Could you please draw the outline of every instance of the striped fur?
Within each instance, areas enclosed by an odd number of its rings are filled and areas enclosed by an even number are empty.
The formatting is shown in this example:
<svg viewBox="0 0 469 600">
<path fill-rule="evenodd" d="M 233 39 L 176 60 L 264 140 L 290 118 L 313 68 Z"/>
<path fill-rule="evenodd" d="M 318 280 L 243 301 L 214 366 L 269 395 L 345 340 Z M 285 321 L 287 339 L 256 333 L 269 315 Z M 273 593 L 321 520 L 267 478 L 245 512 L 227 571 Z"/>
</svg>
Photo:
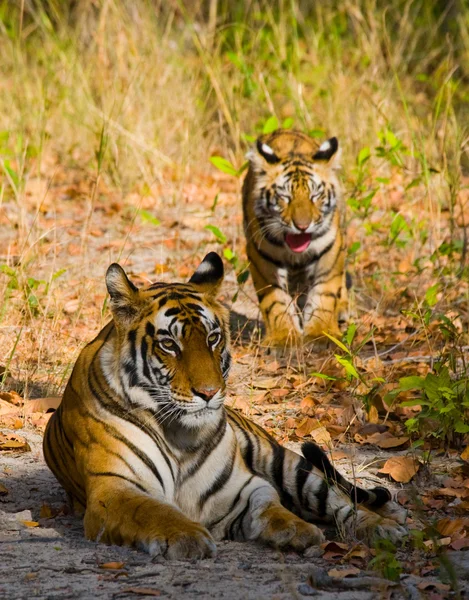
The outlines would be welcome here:
<svg viewBox="0 0 469 600">
<path fill-rule="evenodd" d="M 314 139 L 297 131 L 277 130 L 258 139 L 256 146 L 249 154 L 250 165 L 243 186 L 244 225 L 250 269 L 267 329 L 267 340 L 273 345 L 282 346 L 304 340 L 309 341 L 321 336 L 325 331 L 334 335 L 339 335 L 339 321 L 346 319 L 348 304 L 345 268 L 345 243 L 343 233 L 341 193 L 340 185 L 336 175 L 338 142 L 334 137 L 320 145 Z"/>
<path fill-rule="evenodd" d="M 323 534 L 309 519 L 335 520 L 340 528 L 355 527 L 359 536 L 380 535 L 398 539 L 406 532 L 397 522 L 355 505 L 352 499 L 359 498 L 363 504 L 390 506 L 388 495 L 362 491 L 339 479 L 330 464 L 326 469 L 317 457 L 312 461 L 280 446 L 261 428 L 224 405 L 227 377 L 230 365 L 228 319 L 227 311 L 215 298 L 223 277 L 222 259 L 212 252 L 206 257 L 188 284 L 156 284 L 138 291 L 118 265 L 109 267 L 106 278 L 114 318 L 79 355 L 61 404 L 49 422 L 44 439 L 45 460 L 69 495 L 74 507 L 84 512 L 85 535 L 90 539 L 139 547 L 154 555 L 159 554 L 174 558 L 213 556 L 216 539 L 256 540 L 276 546 L 302 550 L 323 540 Z"/>
</svg>

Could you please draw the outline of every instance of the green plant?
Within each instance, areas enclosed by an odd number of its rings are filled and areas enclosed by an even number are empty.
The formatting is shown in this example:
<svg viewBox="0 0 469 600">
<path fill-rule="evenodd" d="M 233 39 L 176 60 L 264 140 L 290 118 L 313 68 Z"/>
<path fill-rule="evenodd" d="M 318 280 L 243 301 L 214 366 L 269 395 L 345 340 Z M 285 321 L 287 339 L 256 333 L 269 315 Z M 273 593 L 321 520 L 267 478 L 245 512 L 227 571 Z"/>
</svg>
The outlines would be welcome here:
<svg viewBox="0 0 469 600">
<path fill-rule="evenodd" d="M 379 539 L 374 543 L 375 557 L 370 562 L 368 566 L 373 569 L 375 569 L 387 579 L 394 581 L 398 581 L 403 569 L 402 570 L 402 565 L 397 558 L 396 555 L 397 550 L 395 545 L 391 541 L 384 539 Z"/>
</svg>

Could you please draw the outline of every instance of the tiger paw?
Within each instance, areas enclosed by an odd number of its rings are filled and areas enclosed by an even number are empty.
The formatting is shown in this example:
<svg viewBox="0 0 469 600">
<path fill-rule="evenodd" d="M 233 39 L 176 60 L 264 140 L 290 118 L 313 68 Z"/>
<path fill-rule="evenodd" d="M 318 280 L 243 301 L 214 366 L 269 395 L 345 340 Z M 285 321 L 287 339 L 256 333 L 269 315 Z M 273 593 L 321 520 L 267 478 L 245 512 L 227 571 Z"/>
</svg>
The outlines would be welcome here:
<svg viewBox="0 0 469 600">
<path fill-rule="evenodd" d="M 279 349 L 288 349 L 297 347 L 302 345 L 302 341 L 300 333 L 294 329 L 290 330 L 285 329 L 277 330 L 270 332 L 264 339 L 264 344 L 268 347 Z"/>
<path fill-rule="evenodd" d="M 326 321 L 318 319 L 313 319 L 305 325 L 304 332 L 304 342 L 307 343 L 318 342 L 328 344 L 328 339 L 326 333 L 332 336 L 341 339 L 342 334 L 338 326 L 337 322 L 332 320 Z"/>
<path fill-rule="evenodd" d="M 359 524 L 355 532 L 357 537 L 365 541 L 370 542 L 380 539 L 386 539 L 395 544 L 408 535 L 408 529 L 393 519 L 383 517 L 378 514 L 367 512 L 367 515 L 362 524 Z M 357 514 L 357 520 L 360 521 L 360 510 Z"/>
<path fill-rule="evenodd" d="M 160 532 L 156 535 L 143 535 L 135 544 L 138 548 L 153 556 L 163 555 L 165 558 L 173 560 L 188 559 L 200 559 L 212 557 L 216 554 L 216 546 L 209 532 L 205 528 L 195 523 L 191 530 L 173 528 L 173 531 L 164 534 Z"/>
<path fill-rule="evenodd" d="M 324 536 L 321 530 L 316 526 L 303 520 L 281 506 L 272 506 L 264 511 L 261 517 L 262 521 L 266 518 L 267 522 L 260 536 L 261 540 L 275 547 L 280 548 L 289 547 L 299 552 L 301 552 L 310 547 L 318 545 L 325 540 Z"/>
</svg>

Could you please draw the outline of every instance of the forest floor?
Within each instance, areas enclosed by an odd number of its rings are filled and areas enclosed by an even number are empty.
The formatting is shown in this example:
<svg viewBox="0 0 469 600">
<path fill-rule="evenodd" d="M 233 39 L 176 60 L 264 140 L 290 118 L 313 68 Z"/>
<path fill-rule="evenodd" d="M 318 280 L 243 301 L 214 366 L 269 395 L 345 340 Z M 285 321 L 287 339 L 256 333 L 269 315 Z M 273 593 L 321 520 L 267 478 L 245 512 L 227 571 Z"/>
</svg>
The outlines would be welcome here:
<svg viewBox="0 0 469 600">
<path fill-rule="evenodd" d="M 237 280 L 244 258 L 239 181 L 213 171 L 182 176 L 169 170 L 153 187 L 123 195 L 99 175 L 91 177 L 78 169 L 61 169 L 58 157 L 44 162 L 47 175 L 28 179 L 20 208 L 14 198 L 5 197 L 0 215 L 0 254 L 5 285 L 0 342 L 3 385 L 0 394 L 0 598 L 129 598 L 138 596 L 182 598 L 351 598 L 458 598 L 469 592 L 469 456 L 464 447 L 447 447 L 431 437 L 437 426 L 431 420 L 412 437 L 405 425 L 406 419 L 418 417 L 420 406 L 400 406 L 400 400 L 415 398 L 415 391 L 403 388 L 398 401 L 388 394 L 397 388 L 400 378 L 427 374 L 448 348 L 438 320 L 423 320 L 426 309 L 449 316 L 456 332 L 467 332 L 467 282 L 438 277 L 438 270 L 414 266 L 422 249 L 403 228 L 396 233 L 402 244 L 389 243 L 388 205 L 400 203 L 404 187 L 398 176 L 387 188 L 390 193 L 375 197 L 376 207 L 368 221 L 375 225 L 365 233 L 362 216 L 352 215 L 348 226 L 349 243 L 360 242 L 360 252 L 349 261 L 354 283 L 351 320 L 358 326 L 344 350 L 331 343 L 329 347 L 297 349 L 278 355 L 263 347 L 258 308 L 250 279 L 239 289 Z M 40 442 L 49 411 L 54 409 L 81 347 L 95 336 L 108 317 L 105 302 L 104 272 L 111 262 L 120 261 L 134 282 L 187 280 L 207 251 L 224 252 L 228 269 L 222 298 L 232 307 L 233 363 L 228 402 L 267 428 L 280 441 L 298 450 L 300 441 L 312 439 L 328 450 L 337 467 L 366 487 L 381 482 L 393 489 L 400 503 L 409 508 L 408 526 L 415 532 L 405 548 L 366 545 L 328 533 L 328 542 L 307 557 L 230 541 L 219 544 L 217 558 L 203 561 L 172 562 L 152 559 L 137 551 L 85 542 L 80 520 L 68 513 L 63 492 L 44 463 Z M 468 362 L 466 339 L 451 350 L 456 375 Z M 428 207 L 423 198 L 407 210 L 414 215 Z M 440 222 L 447 228 L 447 217 L 440 215 Z"/>
</svg>

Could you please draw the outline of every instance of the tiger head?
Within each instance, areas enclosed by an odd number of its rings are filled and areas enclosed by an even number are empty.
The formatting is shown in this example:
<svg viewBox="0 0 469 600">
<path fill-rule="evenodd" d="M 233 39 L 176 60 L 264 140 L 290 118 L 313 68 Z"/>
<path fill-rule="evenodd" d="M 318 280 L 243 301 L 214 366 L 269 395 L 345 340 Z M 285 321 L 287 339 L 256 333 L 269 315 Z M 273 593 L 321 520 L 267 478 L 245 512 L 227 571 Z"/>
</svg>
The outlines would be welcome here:
<svg viewBox="0 0 469 600">
<path fill-rule="evenodd" d="M 278 130 L 258 138 L 255 147 L 248 155 L 254 176 L 254 209 L 259 225 L 259 235 L 277 245 L 284 245 L 295 254 L 307 251 L 312 241 L 324 235 L 330 228 L 336 208 L 339 186 L 335 171 L 338 167 L 337 160 L 338 143 L 337 138 L 333 137 L 319 145 L 313 138 L 296 131 Z"/>
<path fill-rule="evenodd" d="M 205 257 L 187 284 L 156 283 L 144 289 L 138 289 L 127 277 L 122 267 L 114 262 L 106 272 L 106 283 L 111 301 L 110 305 L 117 333 L 102 361 L 103 370 L 111 387 L 133 407 L 149 409 L 161 424 L 179 423 L 191 428 L 219 420 L 225 395 L 226 381 L 230 365 L 228 310 L 215 299 L 223 280 L 223 263 L 219 256 L 212 252 Z"/>
</svg>

